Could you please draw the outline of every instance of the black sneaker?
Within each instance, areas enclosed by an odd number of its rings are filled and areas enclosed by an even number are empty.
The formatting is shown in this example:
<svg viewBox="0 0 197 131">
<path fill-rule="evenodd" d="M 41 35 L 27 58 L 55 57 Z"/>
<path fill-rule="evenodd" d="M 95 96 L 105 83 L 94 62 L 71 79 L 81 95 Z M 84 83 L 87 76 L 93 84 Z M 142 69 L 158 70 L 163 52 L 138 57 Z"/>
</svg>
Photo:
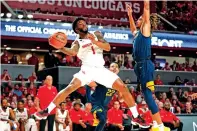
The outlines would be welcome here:
<svg viewBox="0 0 197 131">
<path fill-rule="evenodd" d="M 34 117 L 39 120 L 46 119 L 49 114 L 48 111 L 48 109 L 47 109 L 34 113 Z"/>
<path fill-rule="evenodd" d="M 133 118 L 131 122 L 133 125 L 137 125 L 142 128 L 149 128 L 150 126 L 151 125 L 147 123 L 143 118 L 138 115 L 138 117 L 137 118 Z"/>
</svg>

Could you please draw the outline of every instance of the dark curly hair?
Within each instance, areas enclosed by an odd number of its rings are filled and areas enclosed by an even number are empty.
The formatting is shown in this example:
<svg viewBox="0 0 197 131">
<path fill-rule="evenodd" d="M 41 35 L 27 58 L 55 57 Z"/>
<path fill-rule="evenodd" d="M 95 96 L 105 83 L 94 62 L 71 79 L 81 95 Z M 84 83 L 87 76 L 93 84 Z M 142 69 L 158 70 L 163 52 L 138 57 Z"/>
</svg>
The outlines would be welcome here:
<svg viewBox="0 0 197 131">
<path fill-rule="evenodd" d="M 72 24 L 72 29 L 73 29 L 75 33 L 77 33 L 76 30 L 77 22 L 81 20 L 87 21 L 83 18 L 81 17 L 79 17 L 75 19 Z"/>
</svg>

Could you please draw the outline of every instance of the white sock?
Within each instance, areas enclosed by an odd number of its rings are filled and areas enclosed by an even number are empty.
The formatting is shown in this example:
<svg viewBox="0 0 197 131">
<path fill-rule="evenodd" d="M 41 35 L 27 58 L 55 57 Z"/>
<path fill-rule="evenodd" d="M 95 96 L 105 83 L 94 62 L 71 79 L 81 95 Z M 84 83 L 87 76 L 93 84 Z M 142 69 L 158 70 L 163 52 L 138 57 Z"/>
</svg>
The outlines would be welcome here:
<svg viewBox="0 0 197 131">
<path fill-rule="evenodd" d="M 57 106 L 52 102 L 51 102 L 48 107 L 47 110 L 48 108 L 48 113 L 49 113 Z"/>
<path fill-rule="evenodd" d="M 164 124 L 163 123 L 158 125 L 159 131 L 164 131 Z"/>
<path fill-rule="evenodd" d="M 137 118 L 139 114 L 137 110 L 137 108 L 138 107 L 134 106 L 129 108 L 132 113 L 133 117 L 136 118 Z"/>
</svg>

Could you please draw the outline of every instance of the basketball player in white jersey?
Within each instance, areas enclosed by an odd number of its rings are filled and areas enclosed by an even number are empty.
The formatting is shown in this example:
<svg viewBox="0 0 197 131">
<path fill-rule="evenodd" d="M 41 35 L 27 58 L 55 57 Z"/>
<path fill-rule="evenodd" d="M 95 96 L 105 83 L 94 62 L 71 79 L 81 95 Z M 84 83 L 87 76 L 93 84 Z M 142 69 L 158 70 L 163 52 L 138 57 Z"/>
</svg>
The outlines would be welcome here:
<svg viewBox="0 0 197 131">
<path fill-rule="evenodd" d="M 59 131 L 71 131 L 72 127 L 71 126 L 72 126 L 72 122 L 69 116 L 69 112 L 70 111 L 66 110 L 66 102 L 62 102 L 59 104 L 60 108 L 57 108 L 56 113 L 55 119 L 56 125 L 56 130 Z M 67 126 L 68 124 L 69 126 Z"/>
<path fill-rule="evenodd" d="M 8 103 L 7 99 L 3 99 L 1 100 L 0 113 L 0 130 L 3 131 L 17 130 L 17 126 L 15 122 L 12 122 L 15 120 L 15 116 L 13 111 L 12 109 L 8 107 Z"/>
<path fill-rule="evenodd" d="M 24 102 L 23 100 L 19 100 L 17 103 L 17 107 L 14 111 L 15 113 L 16 119 L 19 123 L 20 127 L 19 125 L 20 131 L 37 131 L 37 128 L 35 120 L 30 118 L 29 120 L 28 112 L 27 108 L 24 108 Z"/>
<path fill-rule="evenodd" d="M 64 101 L 67 96 L 80 87 L 90 83 L 92 81 L 94 81 L 98 83 L 103 85 L 108 88 L 112 88 L 122 93 L 123 98 L 132 112 L 134 118 L 138 117 L 139 114 L 138 114 L 135 102 L 131 94 L 120 78 L 114 73 L 113 73 L 104 67 L 103 51 L 110 51 L 111 48 L 109 43 L 104 39 L 102 34 L 98 31 L 96 31 L 92 34 L 88 32 L 88 27 L 84 18 L 77 18 L 73 23 L 72 27 L 73 27 L 74 32 L 78 34 L 79 36 L 72 44 L 71 48 L 68 48 L 64 47 L 59 50 L 65 54 L 72 56 L 76 56 L 77 55 L 78 57 L 82 62 L 81 70 L 77 73 L 74 76 L 74 77 L 68 86 L 64 89 L 58 93 L 58 94 L 45 110 L 38 112 L 34 114 L 36 118 L 40 119 L 44 119 L 55 107 L 59 105 L 60 102 Z M 49 43 L 53 46 L 53 43 Z"/>
</svg>

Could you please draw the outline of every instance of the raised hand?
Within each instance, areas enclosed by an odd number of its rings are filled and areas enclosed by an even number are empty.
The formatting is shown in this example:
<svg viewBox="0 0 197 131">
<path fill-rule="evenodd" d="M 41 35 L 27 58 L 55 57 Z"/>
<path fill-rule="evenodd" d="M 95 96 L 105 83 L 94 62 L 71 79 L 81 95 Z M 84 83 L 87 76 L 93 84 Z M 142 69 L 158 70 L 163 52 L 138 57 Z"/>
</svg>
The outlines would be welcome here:
<svg viewBox="0 0 197 131">
<path fill-rule="evenodd" d="M 126 4 L 127 12 L 128 16 L 132 15 L 132 11 L 133 13 L 131 6 L 128 4 Z"/>
</svg>

